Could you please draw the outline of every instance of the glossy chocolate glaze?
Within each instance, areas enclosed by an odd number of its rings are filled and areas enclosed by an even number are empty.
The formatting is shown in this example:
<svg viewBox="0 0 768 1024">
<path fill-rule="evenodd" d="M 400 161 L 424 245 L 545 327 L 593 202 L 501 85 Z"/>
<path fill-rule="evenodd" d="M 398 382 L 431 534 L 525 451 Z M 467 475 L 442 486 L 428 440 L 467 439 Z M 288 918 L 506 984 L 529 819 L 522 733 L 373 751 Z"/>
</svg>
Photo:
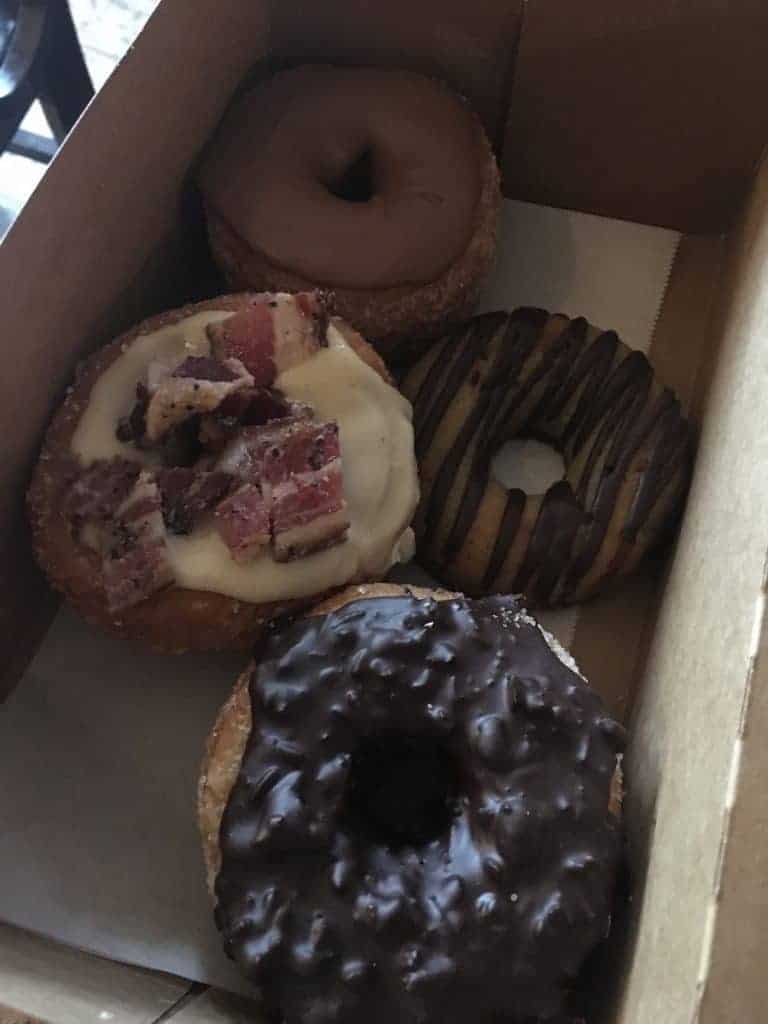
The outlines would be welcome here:
<svg viewBox="0 0 768 1024">
<path fill-rule="evenodd" d="M 261 642 L 250 687 L 254 726 L 224 814 L 220 838 L 222 865 L 216 882 L 217 920 L 228 952 L 260 988 L 266 1011 L 293 1024 L 323 1022 L 507 1021 L 513 1023 L 555 1019 L 586 956 L 607 935 L 622 840 L 618 823 L 609 810 L 610 784 L 625 735 L 586 683 L 555 656 L 538 627 L 511 597 L 438 602 L 405 596 L 360 600 L 330 614 L 276 626 Z"/>
<path fill-rule="evenodd" d="M 419 388 L 411 390 L 407 373 L 402 388 L 413 403 L 417 458 L 428 459 L 458 390 L 471 386 L 466 419 L 455 434 L 430 485 L 423 488 L 422 501 L 414 522 L 422 560 L 448 583 L 471 590 L 468 580 L 451 574 L 450 567 L 471 534 L 489 488 L 498 487 L 491 474 L 491 457 L 509 439 L 528 436 L 554 445 L 564 456 L 567 476 L 539 497 L 512 489 L 475 591 L 499 589 L 521 592 L 535 605 L 560 604 L 584 596 L 579 589 L 600 554 L 611 525 L 618 526 L 618 547 L 608 560 L 608 572 L 620 573 L 623 560 L 633 557 L 632 547 L 650 523 L 650 534 L 642 542 L 651 543 L 673 516 L 686 490 L 690 461 L 690 430 L 674 394 L 654 382 L 652 369 L 644 354 L 628 350 L 613 331 L 591 332 L 586 320 L 561 317 L 562 327 L 552 332 L 553 318 L 543 310 L 523 307 L 510 314 L 490 313 L 477 317 L 446 339 Z M 509 568 L 505 564 L 530 500 L 540 502 L 523 560 Z M 619 503 L 627 498 L 629 487 L 634 491 L 620 522 L 613 522 Z M 455 504 L 449 501 L 456 487 L 462 488 Z"/>
</svg>

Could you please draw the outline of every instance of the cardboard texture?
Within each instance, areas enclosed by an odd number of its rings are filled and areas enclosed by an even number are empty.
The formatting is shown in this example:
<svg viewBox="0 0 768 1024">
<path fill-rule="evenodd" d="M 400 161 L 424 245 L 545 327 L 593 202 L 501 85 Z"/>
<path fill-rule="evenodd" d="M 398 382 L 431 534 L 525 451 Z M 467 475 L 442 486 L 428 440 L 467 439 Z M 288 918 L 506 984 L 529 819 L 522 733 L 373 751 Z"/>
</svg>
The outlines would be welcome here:
<svg viewBox="0 0 768 1024">
<path fill-rule="evenodd" d="M 654 631 L 627 758 L 627 776 L 633 780 L 627 803 L 627 820 L 634 849 L 648 861 L 637 865 L 635 907 L 639 928 L 621 1020 L 696 1019 L 703 991 L 716 992 L 706 983 L 713 949 L 713 928 L 720 937 L 717 901 L 723 898 L 720 875 L 722 858 L 728 846 L 729 803 L 740 788 L 738 734 L 754 668 L 755 638 L 759 633 L 768 528 L 765 476 L 755 468 L 765 465 L 767 452 L 764 397 L 768 383 L 768 335 L 766 331 L 766 237 L 764 173 L 759 184 L 753 213 L 735 237 L 735 269 L 731 276 L 718 363 L 707 404 L 695 474 L 686 517 Z M 736 1016 L 712 1016 L 710 1020 L 752 1020 L 759 1004 L 750 996 Z M 744 960 L 734 960 L 731 945 L 727 961 L 754 975 Z M 741 891 L 746 879 L 735 877 L 728 895 Z M 758 836 L 742 836 L 741 857 Z M 762 879 L 748 899 L 754 900 L 766 883 Z"/>
<path fill-rule="evenodd" d="M 644 0 L 643 4 L 582 0 L 576 12 L 570 0 L 533 0 L 526 7 L 509 113 L 507 141 L 504 148 L 506 189 L 510 194 L 536 202 L 585 210 L 701 234 L 720 230 L 732 224 L 766 142 L 768 124 L 764 112 L 754 109 L 754 100 L 768 92 L 768 66 L 764 50 L 768 29 L 768 7 L 763 0 Z"/>
<path fill-rule="evenodd" d="M 86 1021 L 108 1021 L 112 1024 L 150 1024 L 174 1006 L 189 989 L 189 984 L 183 980 L 114 963 L 45 941 L 29 933 L 0 924 L 0 1024 L 15 1024 L 30 1017 L 55 1024 L 82 1024 Z"/>
<path fill-rule="evenodd" d="M 125 62 L 93 103 L 0 250 L 0 296 L 14 372 L 0 375 L 0 434 L 4 453 L 0 510 L 0 673 L 10 687 L 48 620 L 51 609 L 26 545 L 20 501 L 44 424 L 77 358 L 119 328 L 198 289 L 179 216 L 185 173 L 245 71 L 262 56 L 402 63 L 442 73 L 478 105 L 490 129 L 506 124 L 503 153 L 508 196 L 686 230 L 651 353 L 685 398 L 702 431 L 692 490 L 675 557 L 665 570 L 654 567 L 612 599 L 586 605 L 572 645 L 584 668 L 601 678 L 621 667 L 640 682 L 627 763 L 634 900 L 624 979 L 613 1020 L 626 1024 L 756 1024 L 764 1019 L 768 993 L 762 961 L 768 820 L 764 785 L 767 683 L 764 572 L 768 538 L 765 473 L 768 370 L 768 186 L 763 172 L 746 217 L 725 244 L 727 271 L 715 232 L 731 226 L 767 137 L 764 108 L 768 69 L 762 50 L 768 31 L 768 9 L 762 0 L 649 1 L 640 8 L 588 0 L 575 12 L 561 0 L 528 0 L 521 21 L 519 4 L 484 2 L 410 5 L 331 0 L 326 4 L 164 0 Z M 29 952 L 35 980 L 18 988 L 25 1012 L 57 1021 L 58 994 L 45 987 L 48 953 Z M 60 983 L 68 999 L 78 990 L 82 974 L 74 952 Z M 0 996 L 12 972 L 0 956 Z M 615 696 L 629 706 L 630 685 Z M 17 936 L 13 946 L 24 951 L 29 937 Z M 109 965 L 122 978 L 131 968 Z"/>
<path fill-rule="evenodd" d="M 765 401 L 768 385 L 768 166 L 764 164 L 749 211 L 733 245 L 729 295 L 725 313 L 723 343 L 707 412 L 707 431 L 701 443 L 735 453 L 736 467 L 718 464 L 724 493 L 731 492 L 733 526 L 722 525 L 722 537 L 728 537 L 726 552 L 740 603 L 727 618 L 730 627 L 741 626 L 738 638 L 726 631 L 721 642 L 728 644 L 723 668 L 734 674 L 735 692 L 727 692 L 728 674 L 720 677 L 721 701 L 732 701 L 729 718 L 736 732 L 732 770 L 733 778 L 726 805 L 727 826 L 713 883 L 719 907 L 713 926 L 706 976 L 701 978 L 700 1024 L 738 1024 L 768 1006 L 768 978 L 760 966 L 763 962 L 768 914 L 768 791 L 766 787 L 766 736 L 768 732 L 768 616 L 765 611 L 768 588 L 768 483 L 763 469 L 768 463 L 768 414 Z M 740 473 L 749 480 L 740 496 Z M 715 588 L 726 601 L 728 596 L 719 585 Z"/>
<path fill-rule="evenodd" d="M 251 1001 L 210 989 L 187 1000 L 172 1016 L 173 1024 L 254 1024 L 254 1009 Z"/>
<path fill-rule="evenodd" d="M 15 361 L 13 374 L 4 373 L 0 391 L 0 435 L 3 439 L 3 486 L 0 493 L 0 681 L 18 674 L 51 610 L 46 591 L 31 560 L 20 499 L 51 408 L 70 379 L 76 360 L 144 315 L 184 301 L 190 289 L 189 271 L 178 226 L 182 182 L 195 155 L 215 124 L 245 68 L 263 54 L 265 23 L 261 5 L 204 1 L 193 5 L 170 3 L 159 6 L 141 40 L 142 46 L 131 51 L 79 124 L 71 143 L 62 149 L 0 247 L 0 308 L 4 309 L 6 338 L 23 338 L 23 358 Z M 211 38 L 199 28 L 220 18 L 228 25 L 227 41 L 217 36 L 215 52 L 221 63 L 213 89 L 210 75 L 200 72 L 211 59 Z M 170 53 L 185 54 L 173 74 L 173 88 L 168 88 Z"/>
<path fill-rule="evenodd" d="M 374 0 L 329 0 L 319 5 L 300 0 L 274 0 L 270 5 L 270 51 L 276 58 L 293 62 L 317 61 L 407 67 L 442 78 L 466 95 L 481 116 L 491 137 L 498 145 L 503 139 L 506 103 L 523 16 L 524 0 L 480 0 L 469 5 L 462 0 L 424 0 L 416 5 L 398 0 L 384 4 Z"/>
</svg>

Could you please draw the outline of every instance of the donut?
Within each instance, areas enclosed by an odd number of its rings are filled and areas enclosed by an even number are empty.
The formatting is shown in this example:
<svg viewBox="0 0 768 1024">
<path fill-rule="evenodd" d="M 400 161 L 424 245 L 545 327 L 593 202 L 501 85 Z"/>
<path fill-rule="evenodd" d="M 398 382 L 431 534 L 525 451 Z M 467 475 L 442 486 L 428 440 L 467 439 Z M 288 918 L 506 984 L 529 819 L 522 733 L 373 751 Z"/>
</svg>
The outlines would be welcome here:
<svg viewBox="0 0 768 1024">
<path fill-rule="evenodd" d="M 87 359 L 50 425 L 27 498 L 36 557 L 52 583 L 91 623 L 165 651 L 246 648 L 269 617 L 305 605 L 354 581 L 375 578 L 412 553 L 413 537 L 409 525 L 418 497 L 410 406 L 392 385 L 381 358 L 353 329 L 329 313 L 327 297 L 319 293 L 230 295 L 171 311 L 144 321 Z"/>
<path fill-rule="evenodd" d="M 225 950 L 256 985 L 267 1016 L 290 1024 L 366 1022 L 550 1021 L 561 1009 L 588 955 L 607 935 L 622 852 L 620 755 L 625 734 L 562 651 L 512 597 L 468 600 L 448 592 L 375 584 L 349 588 L 302 617 L 274 624 L 257 643 L 255 664 L 242 676 L 213 729 L 199 787 L 199 817 L 207 870 Z"/>
<path fill-rule="evenodd" d="M 234 104 L 204 156 L 198 174 L 212 254 L 232 289 L 299 291 L 318 286 L 334 290 L 336 312 L 388 354 L 401 342 L 431 337 L 470 315 L 494 255 L 501 200 L 498 168 L 485 132 L 470 107 L 440 83 L 409 71 L 306 65 L 279 73 L 245 92 Z"/>
<path fill-rule="evenodd" d="M 673 392 L 658 381 L 646 356 L 623 345 L 614 331 L 600 331 L 582 318 L 573 319 L 532 308 L 480 315 L 439 340 L 405 375 L 401 390 L 412 401 L 422 497 L 414 522 L 419 560 L 443 583 L 475 596 L 496 592 L 522 593 L 531 607 L 553 607 L 582 601 L 634 570 L 643 555 L 672 531 L 684 500 L 691 467 L 691 432 Z M 563 457 L 566 475 L 541 495 L 505 488 L 493 475 L 492 458 L 510 439 L 535 439 L 553 446 Z"/>
</svg>

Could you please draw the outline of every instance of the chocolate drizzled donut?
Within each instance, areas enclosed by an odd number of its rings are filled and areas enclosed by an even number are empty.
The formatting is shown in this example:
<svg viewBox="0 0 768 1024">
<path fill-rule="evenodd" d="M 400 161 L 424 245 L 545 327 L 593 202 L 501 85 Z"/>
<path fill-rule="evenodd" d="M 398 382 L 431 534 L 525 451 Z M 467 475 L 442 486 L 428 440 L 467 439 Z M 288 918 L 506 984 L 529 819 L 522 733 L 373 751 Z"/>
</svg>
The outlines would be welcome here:
<svg viewBox="0 0 768 1024">
<path fill-rule="evenodd" d="M 420 560 L 444 582 L 475 595 L 496 591 L 522 592 L 533 606 L 554 606 L 582 600 L 600 590 L 608 581 L 631 572 L 645 552 L 668 532 L 680 509 L 688 483 L 691 451 L 690 430 L 673 392 L 657 381 L 647 357 L 623 344 L 614 331 L 598 331 L 581 318 L 572 320 L 531 307 L 510 313 L 486 313 L 441 340 L 404 376 L 403 391 L 412 400 L 422 499 L 414 524 Z M 563 456 L 567 474 L 542 495 L 529 495 L 519 489 L 506 489 L 491 473 L 491 458 L 507 440 L 528 437 L 553 445 Z"/>
<path fill-rule="evenodd" d="M 553 1019 L 590 950 L 607 934 L 622 837 L 608 802 L 624 731 L 606 712 L 599 697 L 554 654 L 536 623 L 510 598 L 432 600 L 401 596 L 353 600 L 333 612 L 278 626 L 261 641 L 249 689 L 253 725 L 221 823 L 216 919 L 228 952 L 260 988 L 266 1010 L 290 1024 L 370 1020 L 370 1024 L 507 1019 L 511 1024 Z"/>
</svg>

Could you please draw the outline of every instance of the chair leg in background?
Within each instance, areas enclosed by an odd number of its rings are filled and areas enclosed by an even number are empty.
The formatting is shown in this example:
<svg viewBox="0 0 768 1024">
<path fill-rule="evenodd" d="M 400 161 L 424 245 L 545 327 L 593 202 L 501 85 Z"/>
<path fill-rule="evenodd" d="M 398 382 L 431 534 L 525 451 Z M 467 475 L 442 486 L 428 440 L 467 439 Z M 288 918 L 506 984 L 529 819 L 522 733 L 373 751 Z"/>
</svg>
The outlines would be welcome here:
<svg viewBox="0 0 768 1024">
<path fill-rule="evenodd" d="M 40 101 L 56 141 L 60 143 L 74 124 L 93 95 L 94 91 L 66 0 L 58 0 L 51 5 L 49 14 L 51 21 L 47 28 L 46 50 L 45 59 L 42 63 L 39 87 Z"/>
</svg>

